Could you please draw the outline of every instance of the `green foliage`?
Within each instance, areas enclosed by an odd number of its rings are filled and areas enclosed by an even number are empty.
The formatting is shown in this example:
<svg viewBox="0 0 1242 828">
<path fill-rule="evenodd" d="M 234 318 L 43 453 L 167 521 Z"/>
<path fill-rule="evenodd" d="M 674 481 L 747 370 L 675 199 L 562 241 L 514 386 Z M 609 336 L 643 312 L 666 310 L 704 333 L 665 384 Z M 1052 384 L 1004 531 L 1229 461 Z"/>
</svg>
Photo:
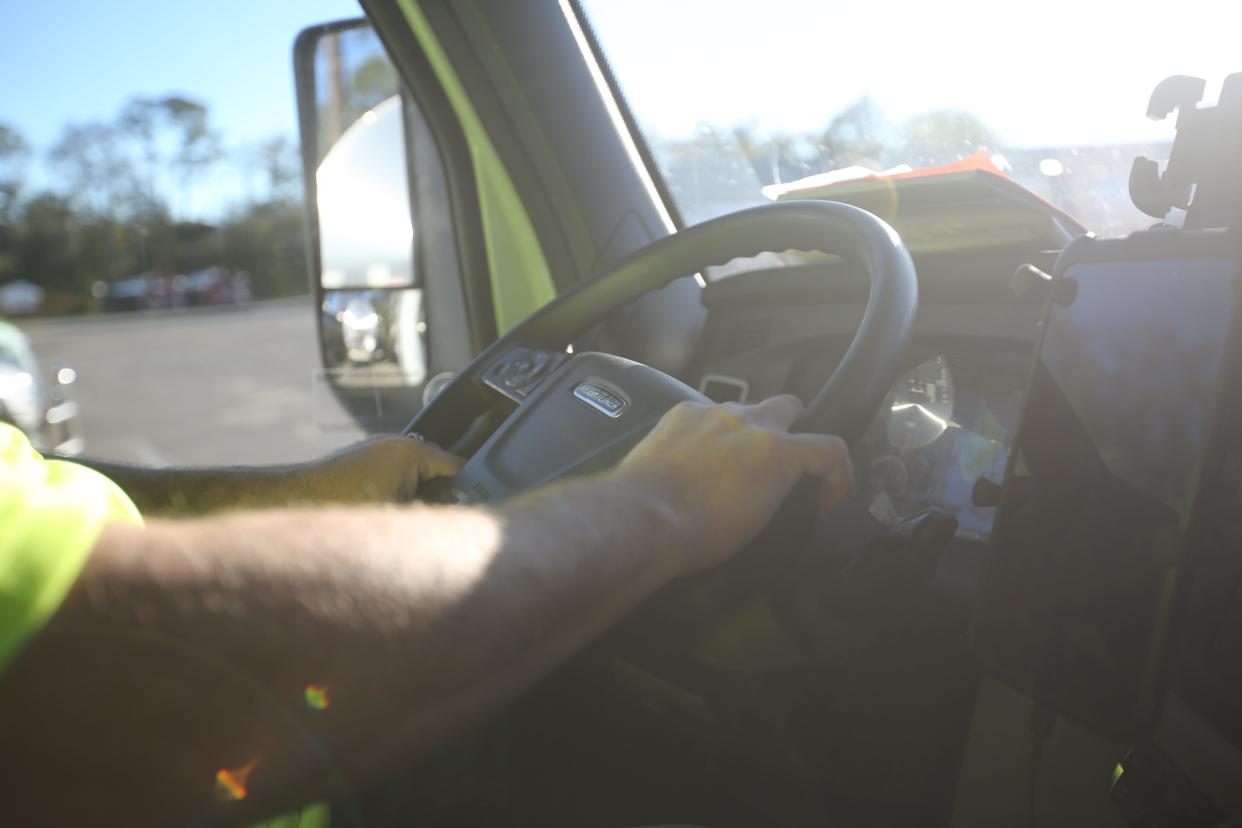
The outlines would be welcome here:
<svg viewBox="0 0 1242 828">
<path fill-rule="evenodd" d="M 831 120 L 821 138 L 822 149 L 828 160 L 837 168 L 860 165 L 876 169 L 888 166 L 894 128 L 878 105 L 869 97 L 863 97 L 844 109 Z"/>
<path fill-rule="evenodd" d="M 931 166 L 947 163 L 972 154 L 981 147 L 997 147 L 996 135 L 982 120 L 973 114 L 962 110 L 947 109 L 928 112 L 910 119 L 905 128 L 906 140 L 902 153 L 907 162 L 916 167 Z"/>
<path fill-rule="evenodd" d="M 20 193 L 25 163 L 30 153 L 29 146 L 19 132 L 4 123 L 0 123 L 0 225 L 7 224 Z M 1 244 L 4 236 L 0 236 Z M 4 273 L 1 265 L 0 273 Z"/>
<path fill-rule="evenodd" d="M 158 202 L 161 180 L 172 175 L 179 184 L 178 196 L 184 213 L 191 185 L 224 157 L 220 136 L 209 126 L 209 114 L 205 105 L 183 96 L 169 95 L 161 98 L 133 97 L 126 103 L 117 117 L 115 129 L 133 144 L 133 153 L 139 160 L 143 190 L 149 202 Z"/>
<path fill-rule="evenodd" d="M 712 124 L 701 124 L 692 138 L 656 139 L 666 176 L 673 191 L 709 187 L 725 191 L 734 184 L 735 172 L 724 159 L 745 159 L 754 172 L 745 185 L 785 182 L 813 174 L 859 165 L 878 170 L 904 163 L 916 168 L 943 165 L 971 155 L 980 149 L 1001 150 L 999 138 L 981 119 L 969 112 L 949 109 L 925 112 L 895 124 L 871 98 L 864 96 L 835 114 L 823 129 L 799 134 L 758 132 L 752 124 L 740 124 L 728 129 Z"/>
<path fill-rule="evenodd" d="M 97 121 L 68 124 L 47 156 L 53 169 L 67 185 L 67 191 L 78 209 L 101 214 L 116 216 L 137 207 L 140 194 L 132 162 L 122 146 L 119 131 L 111 124 Z"/>
<path fill-rule="evenodd" d="M 219 263 L 236 270 L 246 270 L 254 276 L 253 289 L 256 298 L 296 295 L 307 291 L 308 285 L 306 254 L 303 235 L 303 215 L 301 205 L 287 201 L 271 201 L 253 205 L 232 218 L 219 229 L 221 250 Z"/>
<path fill-rule="evenodd" d="M 92 287 L 98 281 L 112 282 L 144 273 L 175 275 L 216 266 L 250 273 L 253 293 L 258 298 L 300 294 L 308 288 L 296 144 L 281 134 L 226 157 L 220 135 L 212 128 L 207 106 L 179 94 L 154 98 L 136 97 L 126 102 L 114 120 L 68 123 L 45 157 L 62 188 L 26 195 L 22 188 L 29 147 L 18 129 L 0 122 L 0 283 L 19 278 L 39 284 L 48 292 L 50 313 L 93 310 Z M 249 198 L 217 221 L 203 222 L 189 216 L 194 186 L 220 163 L 239 164 L 256 183 Z"/>
<path fill-rule="evenodd" d="M 366 59 L 353 71 L 349 80 L 349 101 L 352 108 L 360 112 L 370 108 L 398 92 L 399 82 L 395 69 L 385 54 L 376 54 Z"/>
<path fill-rule="evenodd" d="M 323 75 L 317 87 L 318 155 L 321 159 L 343 133 L 366 112 L 399 93 L 400 83 L 394 68 L 371 29 L 349 30 L 323 38 L 319 44 L 320 55 L 318 65 Z"/>
</svg>

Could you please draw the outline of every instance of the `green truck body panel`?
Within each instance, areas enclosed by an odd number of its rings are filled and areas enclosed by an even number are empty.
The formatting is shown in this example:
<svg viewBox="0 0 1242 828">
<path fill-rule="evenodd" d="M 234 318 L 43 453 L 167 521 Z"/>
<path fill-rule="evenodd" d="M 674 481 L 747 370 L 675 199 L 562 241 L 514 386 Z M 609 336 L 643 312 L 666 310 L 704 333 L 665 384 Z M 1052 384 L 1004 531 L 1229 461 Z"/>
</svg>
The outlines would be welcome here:
<svg viewBox="0 0 1242 828">
<path fill-rule="evenodd" d="M 416 0 L 399 0 L 399 4 L 418 42 L 424 51 L 460 122 L 468 143 L 477 185 L 498 333 L 502 335 L 554 297 L 556 292 L 546 260 L 526 210 L 511 179 L 452 66 Z"/>
</svg>

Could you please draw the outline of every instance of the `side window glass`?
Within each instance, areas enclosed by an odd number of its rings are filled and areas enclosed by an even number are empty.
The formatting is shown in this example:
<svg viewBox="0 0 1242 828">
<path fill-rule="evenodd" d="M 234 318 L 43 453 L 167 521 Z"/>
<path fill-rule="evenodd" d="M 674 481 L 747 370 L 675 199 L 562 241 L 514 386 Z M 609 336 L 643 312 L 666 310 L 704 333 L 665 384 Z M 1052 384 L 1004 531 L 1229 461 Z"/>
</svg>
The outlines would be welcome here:
<svg viewBox="0 0 1242 828">
<path fill-rule="evenodd" d="M 420 199 L 446 204 L 441 171 L 425 173 L 436 193 L 412 199 L 409 145 L 428 130 L 371 30 L 362 24 L 316 44 L 314 117 L 320 238 L 307 245 L 299 118 L 288 57 L 299 32 L 322 21 L 360 17 L 356 0 L 277 1 L 255 5 L 228 0 L 221 6 L 89 7 L 71 18 L 35 4 L 13 17 L 0 39 L 0 65 L 13 77 L 43 77 L 48 83 L 20 85 L 0 100 L 0 418 L 23 427 L 39 448 L 149 465 L 294 462 L 318 456 L 413 414 L 398 407 L 385 423 L 362 416 L 323 374 L 355 375 L 375 398 L 375 376 L 421 400 L 421 386 L 435 367 L 428 357 L 424 271 L 446 272 L 444 249 L 452 250 L 452 233 L 439 222 L 425 240 L 417 231 Z M 421 155 L 435 156 L 428 139 Z"/>
</svg>

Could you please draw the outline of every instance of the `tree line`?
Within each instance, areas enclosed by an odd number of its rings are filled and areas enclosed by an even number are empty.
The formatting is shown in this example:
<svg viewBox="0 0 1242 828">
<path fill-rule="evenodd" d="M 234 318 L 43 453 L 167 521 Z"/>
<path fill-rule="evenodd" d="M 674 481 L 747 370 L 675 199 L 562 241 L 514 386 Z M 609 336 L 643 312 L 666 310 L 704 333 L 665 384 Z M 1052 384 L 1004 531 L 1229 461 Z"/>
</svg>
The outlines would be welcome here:
<svg viewBox="0 0 1242 828">
<path fill-rule="evenodd" d="M 37 155 L 17 126 L 0 122 L 0 285 L 19 278 L 37 284 L 47 292 L 46 311 L 54 313 L 93 309 L 92 287 L 145 273 L 179 274 L 216 266 L 250 273 L 256 298 L 299 294 L 307 289 L 299 160 L 296 143 L 281 134 L 245 147 L 228 147 L 203 103 L 182 95 L 130 98 L 111 119 L 68 123 L 42 156 L 51 184 L 37 189 L 29 185 L 31 165 Z M 204 220 L 194 201 L 215 176 L 237 172 L 249 183 L 248 195 L 225 209 L 218 218 Z"/>
<path fill-rule="evenodd" d="M 893 121 L 872 98 L 863 96 L 833 115 L 822 128 L 793 132 L 766 132 L 747 122 L 725 125 L 702 121 L 693 134 L 673 137 L 656 135 L 651 139 L 669 187 L 689 221 L 699 221 L 725 210 L 753 203 L 756 182 L 761 186 L 794 181 L 814 174 L 857 166 L 879 171 L 905 163 L 919 169 L 954 162 L 981 150 L 992 153 L 1004 150 L 995 131 L 975 114 L 963 110 L 941 109 L 921 113 L 901 121 Z"/>
<path fill-rule="evenodd" d="M 144 273 L 178 274 L 215 266 L 249 272 L 255 297 L 293 295 L 307 290 L 299 152 L 291 139 L 279 134 L 249 147 L 227 149 L 204 104 L 182 95 L 131 98 L 110 120 L 69 123 L 43 156 L 55 184 L 33 192 L 24 183 L 33 151 L 17 129 L 0 121 L 0 284 L 21 277 L 48 291 L 50 313 L 91 309 L 91 286 Z M 877 170 L 904 163 L 918 168 L 952 162 L 980 150 L 1006 152 L 993 128 L 971 113 L 952 109 L 933 110 L 895 123 L 871 98 L 862 97 L 837 113 L 820 129 L 797 133 L 764 133 L 751 124 L 701 124 L 692 136 L 652 137 L 664 175 L 678 203 L 689 206 L 687 218 L 694 222 L 755 201 L 754 186 L 791 181 L 814 173 L 858 165 Z M 398 82 L 385 61 L 378 57 L 361 63 L 342 85 L 342 124 L 322 142 L 327 145 L 351 118 L 394 92 Z M 249 195 L 210 222 L 195 216 L 193 199 L 204 183 L 230 167 L 251 182 Z M 1072 202 L 1078 182 L 1070 174 L 1046 181 L 1032 171 L 1039 158 L 1030 152 L 1007 151 L 1015 173 L 1046 196 Z"/>
</svg>

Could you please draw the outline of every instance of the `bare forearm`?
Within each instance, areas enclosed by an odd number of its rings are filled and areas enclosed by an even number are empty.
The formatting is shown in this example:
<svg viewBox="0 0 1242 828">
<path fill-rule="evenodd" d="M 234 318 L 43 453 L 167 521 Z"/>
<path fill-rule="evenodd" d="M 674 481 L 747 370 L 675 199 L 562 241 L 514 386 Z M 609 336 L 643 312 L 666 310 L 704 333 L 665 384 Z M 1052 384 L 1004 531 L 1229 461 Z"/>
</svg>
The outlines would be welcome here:
<svg viewBox="0 0 1242 828">
<path fill-rule="evenodd" d="M 308 465 L 273 466 L 258 468 L 241 467 L 195 468 L 151 468 L 78 458 L 74 461 L 100 471 L 124 490 L 144 515 L 168 517 L 192 516 L 242 508 L 255 509 L 310 503 L 316 493 L 312 487 Z"/>
<path fill-rule="evenodd" d="M 405 502 L 413 499 L 421 481 L 455 474 L 461 462 L 433 446 L 398 437 L 381 437 L 358 443 L 318 461 L 280 466 L 154 469 L 81 459 L 76 461 L 101 471 L 125 490 L 145 516 L 182 517 L 245 509 L 278 508 L 305 505 Z"/>
<path fill-rule="evenodd" d="M 65 740 L 110 751 L 107 763 L 128 773 L 158 757 L 155 773 L 185 811 L 151 815 L 167 819 L 200 814 L 212 805 L 214 773 L 255 761 L 246 802 L 225 806 L 241 819 L 299 799 L 340 794 L 340 787 L 410 762 L 503 703 L 670 578 L 679 569 L 678 526 L 644 479 L 613 478 L 571 484 L 515 503 L 501 510 L 402 508 L 254 514 L 108 533 L 56 621 L 0 690 L 39 692 L 39 682 L 63 681 L 82 670 L 82 638 L 92 641 L 85 666 L 98 659 L 91 695 L 66 712 L 64 698 L 49 713 L 56 721 L 24 722 L 47 744 L 49 726 Z M 307 689 L 326 694 L 327 710 L 307 706 Z M 0 709 L 29 709 L 30 699 L 14 698 Z M 273 537 L 281 537 L 279 557 L 271 552 Z M 171 737 L 179 750 L 159 749 Z"/>
</svg>

